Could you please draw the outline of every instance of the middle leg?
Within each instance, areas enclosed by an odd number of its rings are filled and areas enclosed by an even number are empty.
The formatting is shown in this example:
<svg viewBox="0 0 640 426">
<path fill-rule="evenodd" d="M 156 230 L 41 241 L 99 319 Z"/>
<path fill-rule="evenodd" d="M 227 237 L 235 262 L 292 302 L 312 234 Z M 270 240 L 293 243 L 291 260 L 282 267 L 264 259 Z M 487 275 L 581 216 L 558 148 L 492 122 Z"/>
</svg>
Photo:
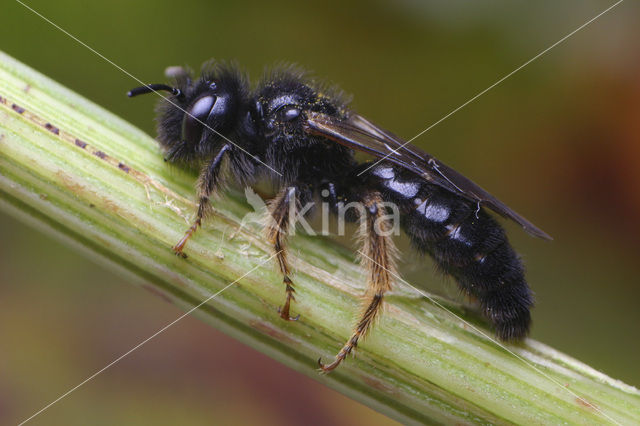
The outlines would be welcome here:
<svg viewBox="0 0 640 426">
<path fill-rule="evenodd" d="M 286 320 L 297 320 L 300 316 L 290 317 L 290 308 L 291 302 L 295 300 L 293 283 L 290 277 L 291 273 L 291 268 L 288 261 L 286 241 L 286 237 L 291 227 L 296 225 L 293 222 L 298 211 L 298 199 L 307 197 L 297 197 L 297 193 L 301 189 L 295 186 L 283 188 L 273 200 L 269 204 L 267 222 L 265 228 L 267 239 L 272 246 L 275 253 L 279 268 L 283 276 L 283 282 L 285 286 L 286 297 L 284 305 L 278 309 L 281 317 Z"/>
</svg>

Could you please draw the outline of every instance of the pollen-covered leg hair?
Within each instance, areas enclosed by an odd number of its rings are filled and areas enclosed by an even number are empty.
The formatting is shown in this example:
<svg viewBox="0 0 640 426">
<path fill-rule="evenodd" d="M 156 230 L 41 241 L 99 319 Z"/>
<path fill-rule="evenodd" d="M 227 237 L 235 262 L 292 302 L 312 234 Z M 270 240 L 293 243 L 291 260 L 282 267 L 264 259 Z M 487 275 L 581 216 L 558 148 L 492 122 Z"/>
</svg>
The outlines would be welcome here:
<svg viewBox="0 0 640 426">
<path fill-rule="evenodd" d="M 174 253 L 184 258 L 187 257 L 183 250 L 187 242 L 196 231 L 201 224 L 203 219 L 211 208 L 210 199 L 220 187 L 220 173 L 224 157 L 230 147 L 229 145 L 223 145 L 211 161 L 203 168 L 198 181 L 198 192 L 199 198 L 198 203 L 198 207 L 195 221 L 185 233 L 183 237 L 173 248 Z"/>
<path fill-rule="evenodd" d="M 366 271 L 367 283 L 367 289 L 364 300 L 364 309 L 352 335 L 339 352 L 332 363 L 325 365 L 319 359 L 318 362 L 321 371 L 328 372 L 336 368 L 357 346 L 359 339 L 364 338 L 369 330 L 381 309 L 385 292 L 391 289 L 393 277 L 395 273 L 395 260 L 396 250 L 391 235 L 392 224 L 385 216 L 385 212 L 379 192 L 367 195 L 364 200 L 365 210 L 365 215 L 360 228 L 360 237 L 362 241 L 361 256 L 361 264 Z"/>
<path fill-rule="evenodd" d="M 278 263 L 279 268 L 283 276 L 283 282 L 285 285 L 286 297 L 284 305 L 278 309 L 281 317 L 286 320 L 297 320 L 300 316 L 290 317 L 290 303 L 295 300 L 293 283 L 290 277 L 291 269 L 287 257 L 286 236 L 292 224 L 293 218 L 292 213 L 294 216 L 297 208 L 296 187 L 285 187 L 280 192 L 268 205 L 268 213 L 265 219 L 265 231 L 267 239 L 272 246 Z"/>
</svg>

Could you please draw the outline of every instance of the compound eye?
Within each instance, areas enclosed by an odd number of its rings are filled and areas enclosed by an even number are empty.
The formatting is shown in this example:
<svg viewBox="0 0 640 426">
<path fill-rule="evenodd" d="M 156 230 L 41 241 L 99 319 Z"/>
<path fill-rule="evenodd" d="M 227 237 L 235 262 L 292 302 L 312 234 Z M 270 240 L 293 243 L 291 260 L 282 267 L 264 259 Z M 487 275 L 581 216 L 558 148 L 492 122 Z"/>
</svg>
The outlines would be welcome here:
<svg viewBox="0 0 640 426">
<path fill-rule="evenodd" d="M 208 95 L 200 98 L 188 109 L 183 122 L 183 131 L 182 133 L 184 141 L 191 145 L 197 144 L 201 139 L 204 126 L 208 117 L 215 104 L 216 96 L 212 95 Z"/>
<path fill-rule="evenodd" d="M 301 111 L 298 107 L 292 106 L 286 106 L 284 107 L 278 111 L 279 119 L 284 122 L 288 122 L 293 120 L 295 119 L 300 115 Z"/>
</svg>

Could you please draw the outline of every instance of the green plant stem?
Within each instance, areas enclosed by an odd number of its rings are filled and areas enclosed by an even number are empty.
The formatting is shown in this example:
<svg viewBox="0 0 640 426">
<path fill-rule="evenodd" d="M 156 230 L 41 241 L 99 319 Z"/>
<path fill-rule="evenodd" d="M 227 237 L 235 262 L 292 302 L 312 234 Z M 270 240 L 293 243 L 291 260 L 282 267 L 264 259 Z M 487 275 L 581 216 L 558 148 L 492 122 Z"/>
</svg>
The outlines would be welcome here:
<svg viewBox="0 0 640 426">
<path fill-rule="evenodd" d="M 281 278 L 271 262 L 262 265 L 197 310 L 197 314 L 217 328 L 286 365 L 404 423 L 493 423 L 560 424 L 640 423 L 640 394 L 636 389 L 612 379 L 571 358 L 533 340 L 507 347 L 527 364 L 426 297 L 399 283 L 387 302 L 385 312 L 372 333 L 360 346 L 358 353 L 329 375 L 319 375 L 316 370 L 318 356 L 330 361 L 349 334 L 364 290 L 363 278 L 352 253 L 323 238 L 298 235 L 292 239 L 297 294 L 294 310 L 302 316 L 298 322 L 283 322 L 275 311 L 285 298 Z M 126 274 L 128 278 L 188 310 L 266 260 L 271 252 L 255 223 L 240 227 L 240 219 L 249 211 L 236 192 L 215 203 L 216 211 L 187 245 L 188 260 L 177 258 L 170 247 L 180 239 L 193 216 L 194 175 L 165 165 L 154 140 L 129 124 L 6 55 L 0 53 L 0 207 L 25 222 L 64 239 L 79 250 Z M 469 315 L 462 307 L 439 301 L 458 315 Z"/>
</svg>

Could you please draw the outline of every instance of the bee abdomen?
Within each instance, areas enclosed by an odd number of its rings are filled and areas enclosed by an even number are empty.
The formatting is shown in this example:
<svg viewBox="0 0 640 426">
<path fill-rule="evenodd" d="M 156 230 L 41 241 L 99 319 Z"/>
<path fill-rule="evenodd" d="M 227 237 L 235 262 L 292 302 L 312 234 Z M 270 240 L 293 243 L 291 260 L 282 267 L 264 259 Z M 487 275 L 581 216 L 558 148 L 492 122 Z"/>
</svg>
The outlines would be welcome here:
<svg viewBox="0 0 640 426">
<path fill-rule="evenodd" d="M 530 309 L 533 304 L 533 298 L 524 276 L 524 268 L 520 259 L 509 243 L 503 230 L 497 222 L 482 210 L 477 211 L 470 204 L 468 214 L 461 222 L 444 225 L 445 234 L 436 239 L 426 239 L 413 229 L 406 229 L 416 247 L 420 250 L 432 255 L 440 269 L 454 277 L 463 291 L 479 301 L 484 313 L 494 325 L 497 335 L 504 340 L 516 340 L 522 338 L 527 334 L 530 324 Z"/>
<path fill-rule="evenodd" d="M 484 313 L 493 324 L 499 337 L 504 340 L 515 340 L 523 338 L 527 334 L 530 324 L 530 309 L 533 304 L 533 297 L 524 277 L 524 268 L 520 259 L 509 243 L 503 228 L 486 212 L 477 205 L 428 182 L 390 166 L 380 166 L 372 171 L 378 177 L 384 200 L 393 202 L 399 207 L 401 215 L 401 225 L 418 251 L 431 255 L 440 270 L 454 277 L 462 291 L 479 301 Z"/>
</svg>

